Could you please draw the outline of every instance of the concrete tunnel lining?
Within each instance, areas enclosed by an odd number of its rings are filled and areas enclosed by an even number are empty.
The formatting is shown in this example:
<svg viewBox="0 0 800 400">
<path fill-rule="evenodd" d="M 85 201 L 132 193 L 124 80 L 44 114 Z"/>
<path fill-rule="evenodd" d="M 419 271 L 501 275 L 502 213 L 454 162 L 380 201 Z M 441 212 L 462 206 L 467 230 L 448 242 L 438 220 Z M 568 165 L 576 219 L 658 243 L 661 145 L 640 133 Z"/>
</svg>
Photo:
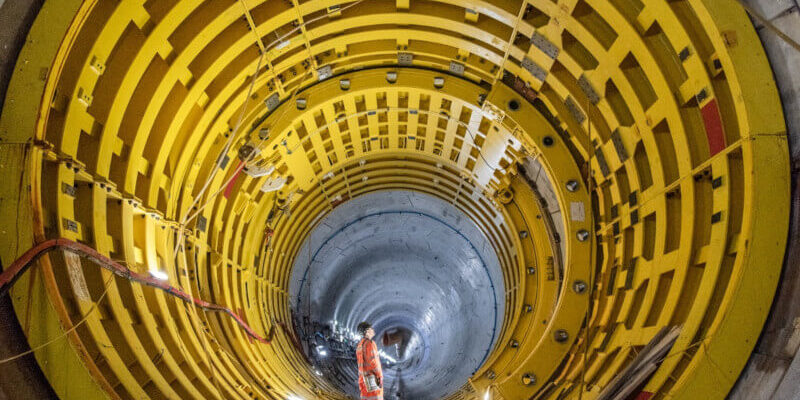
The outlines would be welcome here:
<svg viewBox="0 0 800 400">
<path fill-rule="evenodd" d="M 405 385 L 404 394 L 416 399 L 441 398 L 454 391 L 483 364 L 502 326 L 505 295 L 502 272 L 492 245 L 467 215 L 441 199 L 414 192 L 393 190 L 364 195 L 342 204 L 319 222 L 299 251 L 295 260 L 289 293 L 294 300 L 293 314 L 302 330 L 313 330 L 313 321 L 319 326 L 332 324 L 352 342 L 357 323 L 366 320 L 374 324 L 378 338 L 389 330 L 401 328 L 413 333 L 411 339 L 420 342 L 415 352 L 406 352 L 406 356 L 385 367 L 387 389 L 394 386 L 400 369 Z M 326 359 L 318 356 L 311 347 L 307 354 L 318 363 L 329 366 Z M 394 348 L 380 348 L 395 357 Z M 312 321 L 312 326 L 303 326 L 304 317 Z M 355 386 L 348 385 L 349 392 L 353 393 Z"/>
</svg>

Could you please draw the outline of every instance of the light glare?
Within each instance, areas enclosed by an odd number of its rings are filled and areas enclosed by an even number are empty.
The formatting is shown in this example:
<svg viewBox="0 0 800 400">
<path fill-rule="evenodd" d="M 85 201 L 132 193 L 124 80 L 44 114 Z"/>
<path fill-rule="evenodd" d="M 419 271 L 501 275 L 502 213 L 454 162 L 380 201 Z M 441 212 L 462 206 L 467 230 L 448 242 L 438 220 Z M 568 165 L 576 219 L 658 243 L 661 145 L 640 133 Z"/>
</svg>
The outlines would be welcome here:
<svg viewBox="0 0 800 400">
<path fill-rule="evenodd" d="M 166 272 L 160 270 L 154 269 L 149 271 L 150 274 L 155 278 L 161 280 L 168 280 L 168 276 Z"/>
</svg>

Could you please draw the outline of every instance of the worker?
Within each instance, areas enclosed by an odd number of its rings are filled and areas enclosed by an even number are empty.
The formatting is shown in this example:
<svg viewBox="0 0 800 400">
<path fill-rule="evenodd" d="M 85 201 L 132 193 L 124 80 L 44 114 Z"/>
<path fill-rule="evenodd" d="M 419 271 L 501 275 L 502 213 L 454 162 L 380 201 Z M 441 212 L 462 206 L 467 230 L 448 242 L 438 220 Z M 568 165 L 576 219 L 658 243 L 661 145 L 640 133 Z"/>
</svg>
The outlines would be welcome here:
<svg viewBox="0 0 800 400">
<path fill-rule="evenodd" d="M 357 347 L 356 356 L 358 362 L 359 378 L 359 385 L 361 396 L 361 400 L 383 400 L 383 377 L 379 354 L 376 343 L 372 339 L 376 333 L 368 322 L 362 322 L 357 326 L 358 332 L 362 337 Z"/>
</svg>

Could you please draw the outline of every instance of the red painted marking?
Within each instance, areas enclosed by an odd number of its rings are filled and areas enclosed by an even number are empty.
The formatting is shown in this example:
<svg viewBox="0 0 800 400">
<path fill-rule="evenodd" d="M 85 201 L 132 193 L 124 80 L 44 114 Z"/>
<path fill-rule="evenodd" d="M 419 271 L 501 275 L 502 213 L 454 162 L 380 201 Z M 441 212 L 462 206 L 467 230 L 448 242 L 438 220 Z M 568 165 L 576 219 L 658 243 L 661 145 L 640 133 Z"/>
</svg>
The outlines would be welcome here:
<svg viewBox="0 0 800 400">
<path fill-rule="evenodd" d="M 514 87 L 516 91 L 525 97 L 529 102 L 533 102 L 537 97 L 538 95 L 536 91 L 532 89 L 527 85 L 525 81 L 518 77 L 517 76 L 514 83 Z"/>
<path fill-rule="evenodd" d="M 652 393 L 643 391 L 639 393 L 635 400 L 648 400 L 655 394 L 653 393 Z"/>
<path fill-rule="evenodd" d="M 224 193 L 224 197 L 227 199 L 230 195 L 235 185 L 242 170 L 243 161 L 240 161 L 238 165 L 237 166 L 234 176 L 230 181 L 226 187 Z"/>
<path fill-rule="evenodd" d="M 270 244 L 272 236 L 273 236 L 274 232 L 274 230 L 268 227 L 267 227 L 265 231 L 265 245 L 264 243 L 265 248 L 268 248 Z"/>
<path fill-rule="evenodd" d="M 344 196 L 346 197 L 343 197 L 339 200 L 332 201 L 331 204 L 332 208 L 334 208 L 350 199 L 349 198 L 349 196 Z"/>
<path fill-rule="evenodd" d="M 710 155 L 712 156 L 723 150 L 726 146 L 724 132 L 718 106 L 716 100 L 712 99 L 711 101 L 701 108 L 701 111 L 705 127 L 709 145 Z"/>
</svg>

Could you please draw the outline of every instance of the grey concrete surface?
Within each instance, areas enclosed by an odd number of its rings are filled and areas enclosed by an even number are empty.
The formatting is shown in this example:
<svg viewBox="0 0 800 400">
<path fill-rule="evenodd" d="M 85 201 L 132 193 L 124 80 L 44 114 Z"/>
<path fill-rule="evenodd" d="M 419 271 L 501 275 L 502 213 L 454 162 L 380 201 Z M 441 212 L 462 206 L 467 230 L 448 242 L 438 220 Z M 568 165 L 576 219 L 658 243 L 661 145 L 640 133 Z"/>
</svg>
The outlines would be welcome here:
<svg viewBox="0 0 800 400">
<path fill-rule="evenodd" d="M 559 252 L 557 259 L 562 261 L 566 250 L 566 241 L 562 240 L 565 236 L 565 231 L 564 222 L 557 196 L 554 190 L 552 183 L 549 178 L 541 163 L 537 158 L 529 157 L 523 160 L 524 170 L 529 182 L 535 185 L 534 190 L 544 203 L 544 208 L 550 216 L 549 223 L 552 223 L 553 232 L 558 239 L 558 246 L 554 246 L 553 250 Z"/>
<path fill-rule="evenodd" d="M 20 52 L 35 18 L 45 0 L 0 0 L 0 113 L 5 103 L 6 92 Z M 0 365 L 0 400 L 13 399 L 57 399 L 36 360 L 33 354 Z M 30 349 L 27 339 L 14 311 L 10 296 L 5 296 L 0 299 L 0 359 L 23 353 Z M 11 169 L 21 165 L 20 154 L 16 154 L 0 151 L 0 165 L 8 166 L 3 172 L 7 173 Z M 0 269 L 12 261 L 3 258 L 0 262 Z M 12 199 L 0 197 L 0 201 L 19 201 L 15 194 Z M 21 132 L 18 136 L 25 137 L 32 136 L 32 132 Z M 0 137 L 0 141 L 5 141 L 9 138 L 5 134 Z M 18 232 L 13 233 L 18 238 L 24 236 Z"/>
<path fill-rule="evenodd" d="M 800 53 L 766 27 L 757 22 L 754 22 L 770 62 L 782 101 L 789 135 L 792 158 L 796 166 L 800 161 Z M 800 44 L 800 7 L 797 0 L 744 0 L 758 12 L 768 19 L 775 27 Z"/>
<path fill-rule="evenodd" d="M 491 349 L 503 320 L 504 294 L 502 274 L 496 254 L 490 244 L 470 219 L 450 204 L 433 197 L 408 191 L 386 191 L 359 197 L 336 208 L 316 228 L 303 246 L 295 262 L 290 288 L 295 314 L 342 332 L 351 339 L 358 323 L 366 319 L 375 326 L 380 349 L 385 352 L 384 371 L 386 378 L 387 398 L 395 398 L 394 391 L 402 391 L 404 399 L 437 399 L 460 388 L 481 364 Z M 384 332 L 399 332 L 405 337 L 399 345 L 382 346 L 379 339 Z M 343 385 L 342 390 L 355 393 L 353 372 L 323 370 L 327 373 L 353 377 L 353 385 Z M 353 370 L 355 363 L 335 363 L 335 368 Z"/>
<path fill-rule="evenodd" d="M 44 1 L 45 0 L 0 0 L 0 109 L 2 109 L 5 99 L 7 88 L 16 63 L 18 54 L 25 42 L 27 34 Z"/>
</svg>

